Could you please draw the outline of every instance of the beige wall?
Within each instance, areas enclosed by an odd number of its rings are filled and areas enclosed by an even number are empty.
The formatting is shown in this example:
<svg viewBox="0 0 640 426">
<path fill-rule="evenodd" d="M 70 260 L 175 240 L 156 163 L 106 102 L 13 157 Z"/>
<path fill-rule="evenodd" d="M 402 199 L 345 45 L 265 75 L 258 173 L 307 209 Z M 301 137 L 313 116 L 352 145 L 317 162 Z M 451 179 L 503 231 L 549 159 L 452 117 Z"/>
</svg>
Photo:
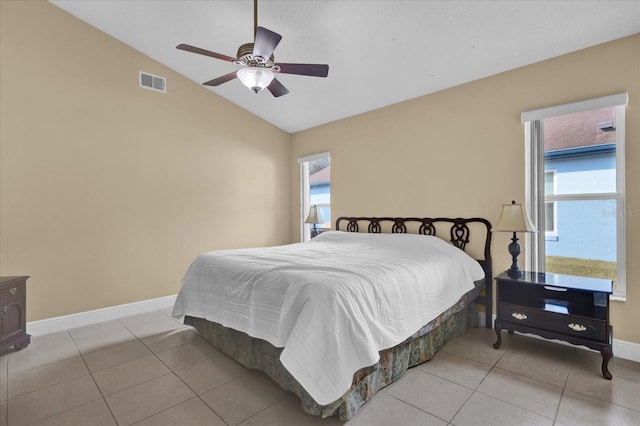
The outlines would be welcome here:
<svg viewBox="0 0 640 426">
<path fill-rule="evenodd" d="M 283 244 L 290 241 L 290 136 L 50 4 L 31 1 L 1 3 L 0 133 L 0 236 L 0 274 L 4 275 L 29 275 L 27 320 L 31 321 L 178 293 L 182 277 L 195 255 L 203 251 L 231 247 Z M 138 70 L 168 77 L 167 95 L 138 88 Z"/>
<path fill-rule="evenodd" d="M 0 2 L 0 30 L 0 271 L 1 275 L 29 274 L 28 321 L 176 294 L 183 274 L 196 254 L 211 249 L 279 244 L 298 239 L 298 156 L 330 150 L 332 158 L 332 204 L 334 215 L 448 215 L 483 216 L 495 222 L 502 203 L 524 198 L 524 146 L 520 111 L 627 91 L 631 99 L 627 111 L 627 210 L 640 211 L 639 171 L 640 155 L 640 34 L 299 133 L 290 136 L 46 2 Z M 614 337 L 640 344 L 640 263 L 640 219 L 636 215 L 627 221 L 628 301 L 612 304 Z M 139 69 L 168 77 L 168 93 L 164 95 L 136 87 Z M 493 246 L 496 272 L 508 266 L 507 236 L 497 234 Z M 246 126 L 262 136 L 260 142 L 247 137 Z"/>
<path fill-rule="evenodd" d="M 482 216 L 495 223 L 500 212 L 500 205 L 515 200 L 524 201 L 524 132 L 519 115 L 523 111 L 628 91 L 630 100 L 626 113 L 626 158 L 627 210 L 640 211 L 640 77 L 640 34 L 629 37 L 449 89 L 433 94 L 294 134 L 292 140 L 292 218 L 298 214 L 298 170 L 295 158 L 329 150 L 332 158 L 332 219 L 342 215 Z M 613 302 L 611 313 L 615 338 L 640 344 L 640 262 L 640 217 L 632 216 L 627 219 L 627 302 Z M 507 251 L 508 235 L 496 234 L 493 243 L 494 271 L 504 270 L 511 264 Z M 299 235 L 298 223 L 292 223 L 291 232 L 295 239 Z"/>
</svg>

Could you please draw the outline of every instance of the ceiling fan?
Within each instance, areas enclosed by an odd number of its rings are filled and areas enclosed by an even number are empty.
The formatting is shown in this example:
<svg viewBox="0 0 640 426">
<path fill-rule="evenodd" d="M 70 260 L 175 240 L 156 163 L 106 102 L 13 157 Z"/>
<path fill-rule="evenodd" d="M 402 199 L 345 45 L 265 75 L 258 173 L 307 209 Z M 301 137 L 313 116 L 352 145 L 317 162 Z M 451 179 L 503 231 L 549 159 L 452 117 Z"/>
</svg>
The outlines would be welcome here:
<svg viewBox="0 0 640 426">
<path fill-rule="evenodd" d="M 257 0 L 254 0 L 254 42 L 244 44 L 239 47 L 235 58 L 186 44 L 179 44 L 176 48 L 182 50 L 211 57 L 240 65 L 243 68 L 203 83 L 207 86 L 217 86 L 237 78 L 248 88 L 257 94 L 266 87 L 275 98 L 285 95 L 290 92 L 274 75 L 278 73 L 322 77 L 327 77 L 329 66 L 324 64 L 275 63 L 273 52 L 283 36 L 257 25 Z"/>
</svg>

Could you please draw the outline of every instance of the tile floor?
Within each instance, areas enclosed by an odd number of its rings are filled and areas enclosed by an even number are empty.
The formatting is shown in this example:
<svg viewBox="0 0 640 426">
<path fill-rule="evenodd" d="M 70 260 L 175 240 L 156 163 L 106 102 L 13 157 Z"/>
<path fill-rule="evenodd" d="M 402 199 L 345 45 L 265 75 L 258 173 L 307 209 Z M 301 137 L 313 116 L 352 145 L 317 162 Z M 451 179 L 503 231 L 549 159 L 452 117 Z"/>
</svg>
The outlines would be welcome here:
<svg viewBox="0 0 640 426">
<path fill-rule="evenodd" d="M 295 396 L 278 388 L 264 374 L 246 369 L 213 348 L 191 329 L 178 323 L 164 310 L 129 317 L 33 338 L 29 348 L 0 357 L 0 426 L 39 425 L 149 425 L 210 425 L 214 426 L 237 425 L 342 425 L 336 418 L 322 419 L 303 414 Z M 469 329 L 465 335 L 451 342 L 432 360 L 408 371 L 402 379 L 380 392 L 346 426 L 437 425 L 581 425 L 640 425 L 640 364 L 616 358 L 609 365 L 615 379 L 607 381 L 599 374 L 600 358 L 598 353 L 519 335 L 504 335 L 502 348 L 496 351 L 491 345 L 495 339 L 493 330 Z"/>
</svg>

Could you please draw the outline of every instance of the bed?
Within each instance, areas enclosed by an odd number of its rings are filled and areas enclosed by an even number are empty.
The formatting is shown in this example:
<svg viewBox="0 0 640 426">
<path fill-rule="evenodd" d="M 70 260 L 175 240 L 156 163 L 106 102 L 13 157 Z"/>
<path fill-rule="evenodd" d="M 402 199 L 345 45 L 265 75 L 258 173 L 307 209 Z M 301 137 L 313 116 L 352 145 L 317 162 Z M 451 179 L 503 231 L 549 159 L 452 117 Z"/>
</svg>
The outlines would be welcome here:
<svg viewBox="0 0 640 426">
<path fill-rule="evenodd" d="M 304 412 L 325 417 L 336 415 L 347 421 L 379 390 L 399 379 L 407 369 L 428 360 L 449 341 L 463 334 L 468 326 L 477 326 L 476 302 L 485 304 L 486 326 L 491 328 L 491 286 L 484 283 L 491 283 L 490 222 L 481 218 L 423 218 L 339 217 L 334 230 L 324 233 L 308 242 L 268 248 L 224 250 L 202 254 L 196 258 L 186 274 L 172 314 L 193 327 L 214 346 L 247 367 L 262 370 L 283 388 L 298 395 Z"/>
</svg>

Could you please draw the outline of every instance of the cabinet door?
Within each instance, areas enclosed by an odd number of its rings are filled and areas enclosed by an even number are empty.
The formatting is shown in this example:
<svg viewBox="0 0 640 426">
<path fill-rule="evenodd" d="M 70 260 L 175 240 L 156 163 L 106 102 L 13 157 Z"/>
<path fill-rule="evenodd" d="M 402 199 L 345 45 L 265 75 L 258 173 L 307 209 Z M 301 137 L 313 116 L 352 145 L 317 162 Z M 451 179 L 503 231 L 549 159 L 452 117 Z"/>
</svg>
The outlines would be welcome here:
<svg viewBox="0 0 640 426">
<path fill-rule="evenodd" d="M 25 314 L 24 310 L 25 300 L 25 287 L 23 282 L 21 284 L 4 288 L 0 290 L 0 300 L 2 304 L 0 307 L 0 344 L 10 340 L 15 337 L 25 333 Z"/>
</svg>

